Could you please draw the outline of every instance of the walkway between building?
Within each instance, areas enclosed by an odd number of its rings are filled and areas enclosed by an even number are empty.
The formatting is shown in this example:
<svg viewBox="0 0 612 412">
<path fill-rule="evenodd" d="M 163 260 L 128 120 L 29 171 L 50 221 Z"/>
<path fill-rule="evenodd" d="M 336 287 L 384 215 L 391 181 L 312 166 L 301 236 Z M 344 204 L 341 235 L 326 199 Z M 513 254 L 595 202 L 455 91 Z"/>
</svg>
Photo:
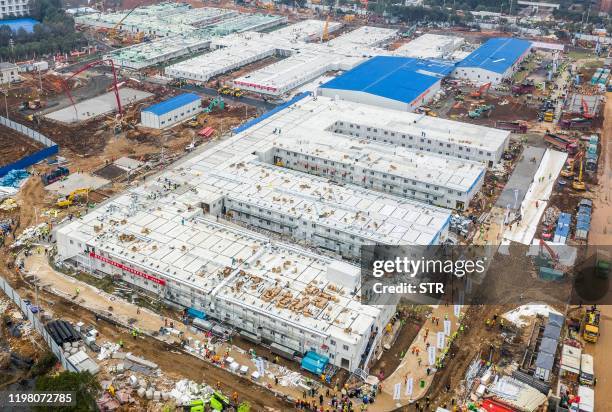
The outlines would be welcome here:
<svg viewBox="0 0 612 412">
<path fill-rule="evenodd" d="M 510 240 L 527 245 L 531 244 L 539 222 L 547 206 L 547 204 L 558 176 L 564 165 L 567 158 L 567 153 L 549 149 L 545 153 L 521 204 L 520 209 L 521 217 L 520 221 L 514 222 L 510 221 L 511 225 L 505 230 L 502 243 L 507 245 Z"/>
<path fill-rule="evenodd" d="M 439 349 L 438 332 L 444 332 L 444 323 L 446 319 L 450 322 L 450 330 L 442 343 L 442 348 L 445 348 L 449 341 L 449 337 L 459 330 L 459 319 L 454 312 L 454 305 L 440 305 L 433 308 L 432 314 L 421 329 L 405 354 L 399 366 L 390 376 L 383 380 L 383 391 L 392 397 L 396 389 L 396 385 L 400 383 L 399 404 L 404 405 L 422 398 L 427 392 L 434 378 L 436 365 L 430 363 L 428 352 L 430 347 L 435 348 L 435 356 L 436 360 L 441 354 L 443 349 Z"/>
</svg>

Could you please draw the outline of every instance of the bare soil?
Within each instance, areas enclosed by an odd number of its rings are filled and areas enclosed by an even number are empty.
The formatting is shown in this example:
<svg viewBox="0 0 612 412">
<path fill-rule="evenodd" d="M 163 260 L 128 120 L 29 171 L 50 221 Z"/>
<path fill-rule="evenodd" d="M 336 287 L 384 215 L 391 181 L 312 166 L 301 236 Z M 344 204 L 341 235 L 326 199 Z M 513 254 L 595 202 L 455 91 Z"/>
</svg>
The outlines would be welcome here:
<svg viewBox="0 0 612 412">
<path fill-rule="evenodd" d="M 24 157 L 32 154 L 44 148 L 44 145 L 24 135 L 4 126 L 0 126 L 0 167 L 16 161 Z"/>
</svg>

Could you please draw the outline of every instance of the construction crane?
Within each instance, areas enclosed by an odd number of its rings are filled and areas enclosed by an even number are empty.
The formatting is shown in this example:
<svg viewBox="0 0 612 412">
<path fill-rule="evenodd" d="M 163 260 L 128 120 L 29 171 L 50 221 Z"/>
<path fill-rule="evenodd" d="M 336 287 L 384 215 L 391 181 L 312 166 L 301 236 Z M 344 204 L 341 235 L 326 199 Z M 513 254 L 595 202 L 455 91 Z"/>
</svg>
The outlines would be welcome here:
<svg viewBox="0 0 612 412">
<path fill-rule="evenodd" d="M 591 113 L 590 113 L 588 105 L 584 98 L 584 97 L 581 98 L 582 110 L 582 116 L 587 119 L 591 119 L 595 116 Z"/>
<path fill-rule="evenodd" d="M 572 184 L 573 189 L 578 191 L 582 191 L 586 190 L 586 186 L 583 180 L 583 163 L 581 159 L 580 161 L 580 165 L 579 174 L 578 176 L 574 178 L 574 180 Z"/>
<path fill-rule="evenodd" d="M 562 177 L 568 178 L 573 177 L 575 173 L 574 171 L 576 162 L 581 161 L 583 160 L 581 160 L 584 155 L 584 151 L 581 151 L 575 155 L 573 159 L 569 160 L 568 158 L 568 163 L 564 169 L 560 173 Z"/>
<path fill-rule="evenodd" d="M 107 59 L 105 60 L 100 60 L 89 63 L 79 69 L 63 80 L 63 86 L 66 93 L 69 99 L 75 110 L 77 120 L 78 118 L 78 111 L 76 105 L 72 96 L 68 85 L 68 81 L 79 74 L 91 68 L 99 65 L 110 64 L 112 70 L 113 76 L 113 90 L 116 98 L 117 108 L 119 115 L 123 115 L 123 110 L 120 99 L 119 93 L 119 89 L 117 83 L 117 76 L 113 60 L 111 59 Z"/>
<path fill-rule="evenodd" d="M 321 38 L 321 42 L 328 41 L 329 39 L 329 26 L 330 16 L 329 13 L 324 24 Z"/>
<path fill-rule="evenodd" d="M 474 91 L 470 93 L 470 97 L 476 98 L 480 98 L 484 96 L 489 89 L 491 85 L 491 81 L 480 86 L 479 89 Z"/>
<path fill-rule="evenodd" d="M 109 38 L 113 39 L 116 37 L 118 29 L 121 25 L 126 19 L 134 10 L 140 6 L 140 4 L 138 4 L 131 9 L 110 29 L 109 34 Z"/>
</svg>

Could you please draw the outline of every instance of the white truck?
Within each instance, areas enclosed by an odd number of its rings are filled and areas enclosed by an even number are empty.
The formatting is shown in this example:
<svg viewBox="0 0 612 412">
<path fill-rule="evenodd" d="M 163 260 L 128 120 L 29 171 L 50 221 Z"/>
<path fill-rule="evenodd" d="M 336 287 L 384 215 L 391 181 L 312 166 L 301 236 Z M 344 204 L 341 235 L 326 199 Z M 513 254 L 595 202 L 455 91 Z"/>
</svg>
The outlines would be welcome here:
<svg viewBox="0 0 612 412">
<path fill-rule="evenodd" d="M 588 354 L 582 354 L 581 357 L 580 376 L 579 380 L 581 385 L 586 385 L 590 386 L 594 385 L 595 376 L 594 373 L 594 364 L 593 357 Z"/>
</svg>

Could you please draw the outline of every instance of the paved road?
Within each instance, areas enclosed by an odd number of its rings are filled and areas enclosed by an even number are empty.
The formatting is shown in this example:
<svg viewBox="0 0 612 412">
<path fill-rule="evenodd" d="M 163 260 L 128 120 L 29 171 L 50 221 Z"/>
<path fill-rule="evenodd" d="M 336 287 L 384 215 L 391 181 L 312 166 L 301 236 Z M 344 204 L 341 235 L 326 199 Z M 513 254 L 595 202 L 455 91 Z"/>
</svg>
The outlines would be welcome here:
<svg viewBox="0 0 612 412">
<path fill-rule="evenodd" d="M 276 107 L 277 104 L 272 103 L 246 96 L 239 98 L 234 98 L 230 96 L 223 96 L 223 100 L 231 104 L 246 104 L 257 108 L 264 112 L 268 111 Z M 208 87 L 198 86 L 188 84 L 176 89 L 179 90 L 185 90 L 192 91 L 199 94 L 203 94 L 209 96 L 217 96 L 218 94 L 217 90 L 213 88 Z"/>
</svg>

